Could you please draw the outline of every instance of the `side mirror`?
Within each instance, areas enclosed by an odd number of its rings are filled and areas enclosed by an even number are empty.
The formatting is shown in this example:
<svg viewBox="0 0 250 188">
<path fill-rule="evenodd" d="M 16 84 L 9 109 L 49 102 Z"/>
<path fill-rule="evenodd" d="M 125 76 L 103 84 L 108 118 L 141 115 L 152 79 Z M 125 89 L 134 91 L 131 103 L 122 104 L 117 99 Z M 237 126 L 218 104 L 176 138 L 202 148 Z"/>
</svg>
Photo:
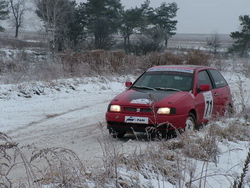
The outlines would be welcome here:
<svg viewBox="0 0 250 188">
<path fill-rule="evenodd" d="M 204 91 L 209 91 L 210 90 L 210 86 L 208 85 L 203 85 L 203 84 L 199 86 L 198 90 L 199 92 Z"/>
<path fill-rule="evenodd" d="M 132 84 L 132 82 L 128 81 L 127 82 L 126 80 L 125 85 L 127 88 L 131 86 Z"/>
</svg>

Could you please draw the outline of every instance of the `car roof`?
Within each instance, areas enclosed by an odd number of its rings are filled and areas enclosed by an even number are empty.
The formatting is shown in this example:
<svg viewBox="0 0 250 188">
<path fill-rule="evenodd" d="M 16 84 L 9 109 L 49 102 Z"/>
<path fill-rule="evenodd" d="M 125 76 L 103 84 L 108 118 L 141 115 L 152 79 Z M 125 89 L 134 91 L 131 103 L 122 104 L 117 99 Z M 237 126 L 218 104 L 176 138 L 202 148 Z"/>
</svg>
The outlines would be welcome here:
<svg viewBox="0 0 250 188">
<path fill-rule="evenodd" d="M 190 73 L 197 69 L 215 69 L 213 68 L 208 66 L 194 65 L 161 65 L 157 66 L 154 66 L 148 69 L 147 72 L 152 71 L 178 71 L 176 72 L 180 71 L 183 72 L 183 71 L 187 72 L 191 72 Z"/>
</svg>

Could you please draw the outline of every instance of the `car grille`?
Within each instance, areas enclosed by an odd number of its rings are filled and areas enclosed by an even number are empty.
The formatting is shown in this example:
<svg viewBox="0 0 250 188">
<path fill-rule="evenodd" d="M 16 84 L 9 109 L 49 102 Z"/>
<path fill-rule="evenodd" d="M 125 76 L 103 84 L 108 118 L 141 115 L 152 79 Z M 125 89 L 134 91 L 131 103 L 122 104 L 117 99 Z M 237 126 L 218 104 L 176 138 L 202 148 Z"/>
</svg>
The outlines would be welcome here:
<svg viewBox="0 0 250 188">
<path fill-rule="evenodd" d="M 138 112 L 147 113 L 152 113 L 152 109 L 150 108 L 138 108 L 124 107 L 124 109 L 123 107 L 124 111 L 131 112 L 135 112 L 140 113 Z"/>
</svg>

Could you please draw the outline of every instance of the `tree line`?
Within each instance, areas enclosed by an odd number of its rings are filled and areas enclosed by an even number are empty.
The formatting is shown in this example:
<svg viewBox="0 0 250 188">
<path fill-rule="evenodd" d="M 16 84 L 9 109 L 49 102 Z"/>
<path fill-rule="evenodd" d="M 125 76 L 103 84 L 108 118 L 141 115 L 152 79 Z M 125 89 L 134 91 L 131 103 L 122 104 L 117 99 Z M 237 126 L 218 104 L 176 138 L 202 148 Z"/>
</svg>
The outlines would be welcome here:
<svg viewBox="0 0 250 188">
<path fill-rule="evenodd" d="M 35 12 L 43 24 L 47 39 L 53 51 L 63 51 L 67 49 L 70 49 L 74 51 L 85 49 L 101 49 L 108 50 L 118 46 L 129 52 L 133 49 L 133 51 L 140 51 L 137 53 L 146 53 L 159 50 L 162 45 L 166 46 L 170 37 L 175 34 L 177 21 L 175 18 L 176 17 L 178 8 L 176 3 L 163 3 L 158 7 L 154 8 L 150 6 L 150 1 L 147 0 L 138 7 L 127 9 L 121 4 L 120 0 L 89 0 L 78 4 L 73 0 L 33 0 L 34 4 L 36 8 Z M 9 2 L 11 7 L 13 7 L 12 11 L 0 12 L 1 15 L 6 16 L 2 19 L 6 19 L 7 14 L 11 14 L 12 13 L 15 18 L 17 32 L 16 37 L 18 36 L 18 24 L 22 25 L 23 15 L 14 14 L 13 10 L 19 9 L 19 12 L 28 10 L 23 7 L 18 7 L 18 5 L 24 5 L 25 0 L 16 0 L 16 4 L 13 4 L 13 0 L 8 1 L 6 0 L 1 0 L 0 10 L 6 10 Z M 131 42 L 131 37 L 134 36 L 133 41 L 136 40 L 136 43 Z"/>
<path fill-rule="evenodd" d="M 120 0 L 89 0 L 78 4 L 73 0 L 32 0 L 35 6 L 35 12 L 39 18 L 43 25 L 47 40 L 52 51 L 58 52 L 68 50 L 76 51 L 100 49 L 108 50 L 113 49 L 122 49 L 127 52 L 131 52 L 142 55 L 154 51 L 160 51 L 163 47 L 167 47 L 169 39 L 176 34 L 178 20 L 175 19 L 177 15 L 178 7 L 176 3 L 163 3 L 158 7 L 154 8 L 150 6 L 150 1 L 146 0 L 138 7 L 127 9 L 122 5 Z M 15 30 L 15 37 L 18 37 L 19 30 L 23 25 L 25 12 L 30 10 L 26 4 L 28 0 L 0 0 L 0 20 L 10 19 L 12 25 Z M 234 43 L 229 50 L 230 53 L 238 54 L 242 57 L 249 55 L 250 47 L 250 19 L 249 15 L 239 16 L 241 24 L 241 31 L 232 32 L 230 36 L 234 39 Z M 208 44 L 216 50 L 218 46 L 218 39 L 214 38 Z M 0 26 L 0 31 L 4 31 L 4 27 Z"/>
</svg>

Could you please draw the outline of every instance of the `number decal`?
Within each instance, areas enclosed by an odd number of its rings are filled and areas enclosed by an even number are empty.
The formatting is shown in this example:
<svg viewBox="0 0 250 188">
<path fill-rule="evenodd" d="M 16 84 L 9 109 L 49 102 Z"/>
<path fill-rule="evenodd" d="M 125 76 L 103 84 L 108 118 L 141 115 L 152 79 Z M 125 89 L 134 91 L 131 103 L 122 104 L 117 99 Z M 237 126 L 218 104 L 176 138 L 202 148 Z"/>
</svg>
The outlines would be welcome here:
<svg viewBox="0 0 250 188">
<path fill-rule="evenodd" d="M 204 92 L 203 94 L 205 103 L 204 114 L 204 119 L 212 118 L 211 117 L 213 109 L 213 99 L 212 92 L 210 91 L 208 92 Z"/>
</svg>

